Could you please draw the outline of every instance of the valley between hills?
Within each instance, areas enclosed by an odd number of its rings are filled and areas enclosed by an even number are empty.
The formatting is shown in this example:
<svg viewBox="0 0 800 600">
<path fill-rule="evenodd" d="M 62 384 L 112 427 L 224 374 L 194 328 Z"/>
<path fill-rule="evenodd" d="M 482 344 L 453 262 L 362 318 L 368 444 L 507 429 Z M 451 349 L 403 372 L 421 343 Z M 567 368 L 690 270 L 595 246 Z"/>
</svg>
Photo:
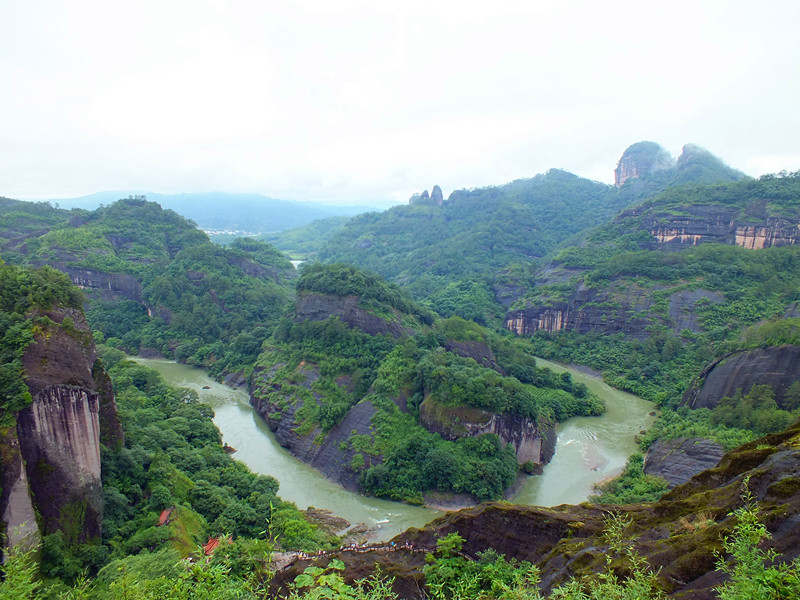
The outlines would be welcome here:
<svg viewBox="0 0 800 600">
<path fill-rule="evenodd" d="M 654 142 L 638 142 L 623 153 L 610 186 L 556 170 L 497 186 L 444 193 L 437 185 L 386 211 L 327 217 L 275 232 L 267 211 L 258 214 L 265 230 L 218 245 L 185 216 L 137 194 L 92 210 L 0 198 L 0 461 L 0 507 L 5 537 L 2 594 L 17 598 L 795 598 L 800 596 L 800 306 L 800 172 L 748 177 L 691 143 L 675 158 Z M 466 506 L 370 547 L 355 522 L 281 498 L 282 480 L 251 471 L 224 440 L 198 390 L 176 387 L 132 357 L 168 359 L 197 368 L 243 394 L 277 443 L 330 481 L 364 497 L 412 506 Z M 612 387 L 653 403 L 655 423 L 637 435 L 638 450 L 617 477 L 599 484 L 583 504 L 546 507 L 515 504 L 505 499 L 554 459 L 559 425 L 572 418 L 597 418 L 607 410 L 603 398 L 568 373 L 546 367 L 542 359 L 591 371 Z M 223 209 L 206 196 L 201 207 L 213 216 Z M 259 206 L 236 206 L 244 215 Z"/>
</svg>

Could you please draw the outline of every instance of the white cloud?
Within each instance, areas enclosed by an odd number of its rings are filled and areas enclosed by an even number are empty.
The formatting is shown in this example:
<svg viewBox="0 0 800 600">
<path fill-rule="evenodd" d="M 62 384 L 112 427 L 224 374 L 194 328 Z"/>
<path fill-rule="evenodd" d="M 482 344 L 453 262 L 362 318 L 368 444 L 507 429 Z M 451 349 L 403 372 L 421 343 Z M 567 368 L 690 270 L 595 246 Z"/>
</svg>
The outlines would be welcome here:
<svg viewBox="0 0 800 600">
<path fill-rule="evenodd" d="M 205 0 L 30 2 L 1 1 L 0 70 L 7 92 L 0 96 L 0 165 L 0 195 L 31 198 L 128 188 L 170 192 L 210 190 L 255 191 L 278 197 L 365 203 L 404 200 L 412 192 L 438 183 L 446 189 L 501 183 L 557 167 L 609 182 L 617 159 L 628 145 L 643 139 L 655 140 L 677 154 L 685 142 L 699 143 L 754 176 L 776 164 L 793 171 L 800 121 L 796 111 L 800 82 L 793 76 L 800 53 L 794 29 L 800 18 L 797 2 L 677 2 L 656 4 L 627 1 L 552 3 L 524 2 L 429 2 L 377 3 L 358 0 L 279 2 Z"/>
</svg>

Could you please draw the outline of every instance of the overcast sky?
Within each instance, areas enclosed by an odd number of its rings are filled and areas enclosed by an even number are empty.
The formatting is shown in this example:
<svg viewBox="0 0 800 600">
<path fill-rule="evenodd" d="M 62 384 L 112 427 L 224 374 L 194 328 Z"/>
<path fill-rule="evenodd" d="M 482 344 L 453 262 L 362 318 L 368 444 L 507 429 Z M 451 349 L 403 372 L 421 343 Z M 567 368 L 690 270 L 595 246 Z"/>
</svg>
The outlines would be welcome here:
<svg viewBox="0 0 800 600">
<path fill-rule="evenodd" d="M 628 145 L 641 140 L 658 141 L 676 156 L 685 142 L 699 144 L 750 175 L 800 169 L 800 4 L 797 0 L 629 2 L 527 0 L 523 2 L 306 0 L 191 0 L 81 1 L 0 0 L 0 196 L 27 199 L 79 196 L 103 190 L 144 190 L 167 193 L 204 191 L 257 192 L 277 198 L 382 206 L 407 200 L 412 193 L 439 184 L 447 195 L 454 189 L 500 184 L 556 167 L 611 184 L 617 160 Z"/>
</svg>

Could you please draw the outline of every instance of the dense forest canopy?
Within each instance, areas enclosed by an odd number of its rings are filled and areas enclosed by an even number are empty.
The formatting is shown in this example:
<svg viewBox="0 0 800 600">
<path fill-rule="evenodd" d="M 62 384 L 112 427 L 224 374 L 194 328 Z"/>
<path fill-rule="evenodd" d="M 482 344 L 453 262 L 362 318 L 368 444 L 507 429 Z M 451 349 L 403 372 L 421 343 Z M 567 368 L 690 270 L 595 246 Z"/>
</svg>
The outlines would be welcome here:
<svg viewBox="0 0 800 600">
<path fill-rule="evenodd" d="M 641 171 L 614 189 L 558 170 L 502 186 L 454 192 L 447 200 L 426 201 L 307 228 L 325 239 L 308 241 L 298 230 L 285 237 L 323 260 L 296 271 L 276 247 L 254 239 L 238 239 L 225 249 L 215 245 L 190 221 L 143 198 L 128 198 L 91 212 L 0 199 L 0 359 L 3 419 L 30 404 L 20 358 L 44 312 L 57 305 L 78 310 L 84 303 L 114 385 L 125 438 L 125 446 L 102 449 L 102 477 L 106 511 L 101 540 L 75 545 L 57 532 L 41 539 L 39 570 L 54 597 L 80 593 L 82 597 L 169 596 L 163 582 L 237 597 L 252 593 L 270 577 L 263 558 L 275 549 L 311 551 L 336 547 L 340 540 L 310 523 L 296 507 L 279 499 L 277 481 L 251 472 L 224 452 L 211 410 L 187 390 L 176 390 L 119 351 L 155 350 L 188 363 L 206 366 L 215 376 L 238 371 L 275 420 L 290 419 L 293 431 L 321 444 L 358 408 L 370 404 L 369 429 L 350 431 L 339 444 L 363 493 L 419 504 L 429 493 L 466 494 L 479 501 L 500 499 L 522 470 L 513 448 L 494 433 L 465 436 L 459 426 L 477 415 L 514 416 L 543 431 L 572 416 L 600 414 L 604 406 L 585 387 L 537 365 L 535 355 L 597 367 L 609 383 L 660 403 L 663 413 L 641 444 L 688 435 L 715 439 L 727 449 L 788 426 L 800 416 L 800 382 L 782 391 L 779 403 L 770 385 L 756 385 L 724 397 L 712 408 L 690 409 L 682 394 L 710 360 L 750 349 L 798 344 L 800 245 L 751 249 L 706 242 L 666 250 L 655 243 L 651 228 L 713 208 L 748 226 L 799 218 L 800 172 L 747 180 L 705 151 L 689 146 L 677 161 L 667 160 L 655 144 L 631 147 L 627 172 Z M 598 294 L 597 307 L 618 311 L 632 291 L 649 299 L 637 317 L 647 322 L 644 336 L 560 331 L 519 338 L 496 328 L 506 309 L 569 301 L 577 292 Z M 432 594 L 455 599 L 466 589 L 492 597 L 539 597 L 533 567 L 490 554 L 471 562 L 458 555 L 461 541 L 451 536 L 425 570 Z M 642 455 L 633 456 L 620 479 L 603 485 L 595 502 L 653 501 L 666 490 L 665 481 L 646 475 Z M 367 331 L 334 310 L 310 320 L 291 311 L 312 296 L 324 312 L 326 298 L 354 298 L 347 310 L 401 325 L 398 330 Z M 207 536 L 227 536 L 232 542 L 204 567 L 187 571 L 178 561 L 194 552 Z M 696 294 L 692 326 L 675 330 L 669 300 L 677 293 Z M 622 585 L 608 573 L 599 583 L 567 584 L 560 597 L 621 592 Z M 346 583 L 334 573 L 309 572 L 298 582 L 296 592 L 326 578 L 344 595 Z M 643 594 L 658 595 L 646 567 L 627 580 Z M 752 505 L 740 514 L 750 524 L 749 543 L 762 539 Z M 163 510 L 172 509 L 169 527 L 157 526 Z M 96 577 L 90 591 L 81 581 L 84 572 Z M 86 297 L 68 282 L 83 281 Z M 7 581 L 16 581 L 12 554 Z"/>
<path fill-rule="evenodd" d="M 10 201 L 3 207 L 5 219 L 0 234 L 10 239 L 0 253 L 9 263 L 34 265 L 51 264 L 83 284 L 88 294 L 87 316 L 95 332 L 112 344 L 133 353 L 144 347 L 195 364 L 207 366 L 216 374 L 247 368 L 256 358 L 262 341 L 267 337 L 293 293 L 294 270 L 290 262 L 269 243 L 241 238 L 225 248 L 213 244 L 191 221 L 144 198 L 128 198 L 90 212 L 78 209 L 67 212 L 44 205 Z M 42 213 L 47 218 L 46 227 L 32 230 Z"/>
</svg>

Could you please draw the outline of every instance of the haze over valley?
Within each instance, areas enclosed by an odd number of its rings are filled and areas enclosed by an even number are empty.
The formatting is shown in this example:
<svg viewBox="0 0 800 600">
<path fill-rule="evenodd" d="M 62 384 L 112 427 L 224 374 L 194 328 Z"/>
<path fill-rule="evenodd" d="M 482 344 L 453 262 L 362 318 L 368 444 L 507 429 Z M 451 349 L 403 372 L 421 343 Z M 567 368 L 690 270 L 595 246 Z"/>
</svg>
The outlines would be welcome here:
<svg viewBox="0 0 800 600">
<path fill-rule="evenodd" d="M 61 6 L 22 2 L 4 7 L 0 63 L 8 91 L 0 100 L 0 304 L 0 598 L 55 600 L 293 599 L 380 600 L 790 599 L 800 597 L 800 176 L 796 26 L 798 3 L 639 3 L 501 4 L 318 2 L 184 2 L 118 4 L 83 0 Z"/>
</svg>

